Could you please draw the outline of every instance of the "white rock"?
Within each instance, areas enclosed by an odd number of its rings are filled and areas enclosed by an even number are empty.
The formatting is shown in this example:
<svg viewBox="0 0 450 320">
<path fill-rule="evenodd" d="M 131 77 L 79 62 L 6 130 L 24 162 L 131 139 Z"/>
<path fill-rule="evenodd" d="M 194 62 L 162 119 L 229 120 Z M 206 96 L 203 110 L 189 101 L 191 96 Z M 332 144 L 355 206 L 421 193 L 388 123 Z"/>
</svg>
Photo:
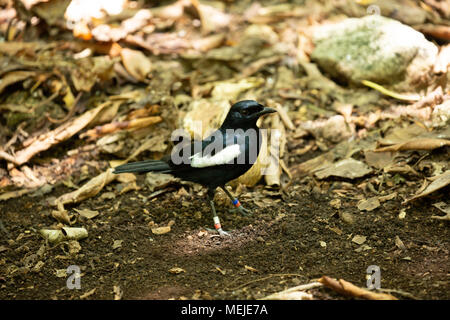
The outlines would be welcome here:
<svg viewBox="0 0 450 320">
<path fill-rule="evenodd" d="M 315 29 L 313 35 L 315 47 L 311 57 L 322 69 L 343 82 L 349 82 L 355 84 L 360 84 L 361 80 L 369 80 L 382 85 L 391 85 L 398 89 L 410 90 L 424 84 L 428 74 L 431 70 L 437 57 L 438 49 L 434 44 L 425 39 L 423 34 L 397 21 L 377 15 L 371 15 L 361 18 L 350 18 L 336 24 L 322 26 Z"/>
</svg>

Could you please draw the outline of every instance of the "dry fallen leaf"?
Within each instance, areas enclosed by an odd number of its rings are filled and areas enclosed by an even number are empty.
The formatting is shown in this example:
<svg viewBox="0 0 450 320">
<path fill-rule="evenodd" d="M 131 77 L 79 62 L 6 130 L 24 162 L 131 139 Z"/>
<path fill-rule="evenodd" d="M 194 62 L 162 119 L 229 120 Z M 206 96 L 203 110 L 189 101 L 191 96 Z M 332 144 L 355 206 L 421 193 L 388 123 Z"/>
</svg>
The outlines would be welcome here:
<svg viewBox="0 0 450 320">
<path fill-rule="evenodd" d="M 63 204 L 71 203 L 75 203 L 83 200 L 87 198 L 92 197 L 99 193 L 103 188 L 105 186 L 118 177 L 113 172 L 112 174 L 112 169 L 108 169 L 108 170 L 95 177 L 90 180 L 80 188 L 74 191 L 60 196 L 57 200 L 58 201 Z"/>
<path fill-rule="evenodd" d="M 365 236 L 359 235 L 355 235 L 352 240 L 352 242 L 353 242 L 359 245 L 363 244 L 366 241 L 367 237 Z"/>
<path fill-rule="evenodd" d="M 28 161 L 35 155 L 50 148 L 50 147 L 68 139 L 88 125 L 102 109 L 106 107 L 110 102 L 106 102 L 94 109 L 89 110 L 82 115 L 67 122 L 55 129 L 39 136 L 34 140 L 25 148 L 16 152 L 14 157 L 6 158 L 4 160 L 10 161 L 17 165 L 21 165 Z M 0 152 L 0 158 L 3 158 L 2 154 Z"/>
<path fill-rule="evenodd" d="M 434 203 L 433 206 L 437 208 L 443 212 L 447 214 L 450 214 L 450 204 L 444 203 L 446 202 L 440 201 L 442 202 Z"/>
<path fill-rule="evenodd" d="M 391 164 L 394 160 L 393 154 L 390 152 L 383 152 L 365 151 L 364 156 L 365 154 L 365 162 L 369 165 L 377 169 L 382 169 L 387 166 Z"/>
<path fill-rule="evenodd" d="M 185 270 L 179 267 L 174 267 L 170 269 L 169 272 L 173 274 L 179 274 L 183 272 L 187 272 Z"/>
<path fill-rule="evenodd" d="M 73 209 L 77 212 L 82 216 L 88 219 L 91 219 L 99 215 L 99 212 L 97 210 L 83 209 Z"/>
<path fill-rule="evenodd" d="M 261 299 L 262 300 L 312 300 L 313 296 L 304 291 L 308 290 L 323 286 L 323 284 L 316 282 L 310 282 L 312 283 L 305 284 L 290 288 L 286 290 L 272 294 Z"/>
<path fill-rule="evenodd" d="M 340 142 L 345 139 L 351 136 L 352 132 L 350 128 L 347 124 L 344 117 L 341 115 L 336 115 L 323 120 L 306 121 L 301 124 L 301 128 L 309 132 L 314 136 L 319 139 L 323 139 L 328 140 L 335 143 Z"/>
<path fill-rule="evenodd" d="M 219 29 L 228 26 L 231 21 L 231 16 L 225 13 L 221 10 L 209 5 L 203 4 L 196 0 L 189 1 L 195 9 L 200 18 L 202 27 L 202 33 L 205 35 L 213 31 L 215 32 Z"/>
<path fill-rule="evenodd" d="M 179 179 L 178 179 L 172 175 L 168 174 L 161 173 L 155 172 L 148 172 L 146 175 L 145 182 L 150 192 L 153 192 L 164 188 L 179 181 Z"/>
<path fill-rule="evenodd" d="M 359 210 L 364 211 L 362 210 L 371 211 L 379 207 L 380 206 L 380 202 L 378 198 L 379 197 L 370 197 L 372 198 L 360 200 L 357 206 Z"/>
<path fill-rule="evenodd" d="M 450 184 L 450 170 L 448 170 L 443 173 L 435 178 L 435 180 L 426 187 L 423 191 L 416 195 L 404 201 L 403 204 L 405 204 L 411 201 L 425 196 L 431 194 L 431 193 L 443 188 Z"/>
<path fill-rule="evenodd" d="M 397 234 L 395 237 L 395 244 L 398 248 L 402 250 L 406 250 L 406 248 L 403 242 Z"/>
<path fill-rule="evenodd" d="M 330 206 L 336 209 L 340 209 L 341 207 L 341 200 L 337 198 L 332 200 L 329 203 Z"/>
<path fill-rule="evenodd" d="M 0 81 L 0 93 L 8 86 L 15 83 L 19 82 L 32 77 L 36 75 L 36 72 L 30 71 L 13 71 L 3 75 Z"/>
<path fill-rule="evenodd" d="M 115 249 L 117 249 L 122 247 L 122 244 L 124 240 L 114 240 L 112 247 L 113 251 Z"/>
<path fill-rule="evenodd" d="M 67 269 L 56 269 L 55 272 L 55 276 L 60 278 L 67 277 Z"/>
<path fill-rule="evenodd" d="M 249 271 L 254 272 L 258 272 L 258 270 L 250 266 L 245 265 L 244 268 Z"/>
<path fill-rule="evenodd" d="M 20 197 L 25 194 L 29 193 L 36 190 L 37 189 L 22 189 L 20 190 L 19 190 L 7 192 L 0 194 L 0 201 L 6 201 L 6 200 L 18 197 Z"/>
<path fill-rule="evenodd" d="M 282 292 L 273 294 L 268 296 L 263 299 L 266 300 L 313 300 L 313 295 L 302 291 L 292 291 L 294 292 L 290 292 L 284 293 Z"/>
<path fill-rule="evenodd" d="M 332 164 L 315 172 L 315 175 L 320 179 L 324 179 L 328 177 L 333 176 L 353 179 L 358 178 L 364 176 L 372 171 L 372 169 L 362 162 L 352 158 L 348 158 L 350 159 L 345 159 Z"/>
<path fill-rule="evenodd" d="M 87 292 L 80 296 L 80 299 L 84 299 L 89 297 L 95 293 L 96 289 L 96 288 L 93 289 Z"/>
<path fill-rule="evenodd" d="M 121 300 L 123 295 L 123 292 L 121 288 L 119 287 L 121 286 L 113 286 L 114 300 Z"/>
<path fill-rule="evenodd" d="M 153 234 L 155 234 L 159 235 L 167 233 L 171 231 L 171 227 L 169 226 L 165 226 L 161 227 L 153 228 L 151 229 Z"/>
<path fill-rule="evenodd" d="M 70 225 L 71 223 L 70 218 L 68 214 L 67 210 L 53 210 L 51 213 L 52 217 L 59 221 L 60 222 Z"/>
<path fill-rule="evenodd" d="M 121 55 L 122 61 L 126 70 L 137 80 L 141 81 L 145 80 L 152 67 L 150 60 L 140 51 L 125 48 L 121 50 Z"/>
<path fill-rule="evenodd" d="M 437 202 L 439 203 L 435 203 L 432 205 L 446 214 L 443 216 L 438 216 L 434 215 L 430 218 L 441 220 L 450 220 L 450 205 L 449 205 L 444 202 Z"/>
<path fill-rule="evenodd" d="M 429 138 L 420 138 L 398 144 L 386 147 L 376 149 L 374 152 L 393 152 L 397 151 L 416 150 L 433 150 L 445 146 L 450 146 L 450 140 L 445 139 Z"/>
</svg>

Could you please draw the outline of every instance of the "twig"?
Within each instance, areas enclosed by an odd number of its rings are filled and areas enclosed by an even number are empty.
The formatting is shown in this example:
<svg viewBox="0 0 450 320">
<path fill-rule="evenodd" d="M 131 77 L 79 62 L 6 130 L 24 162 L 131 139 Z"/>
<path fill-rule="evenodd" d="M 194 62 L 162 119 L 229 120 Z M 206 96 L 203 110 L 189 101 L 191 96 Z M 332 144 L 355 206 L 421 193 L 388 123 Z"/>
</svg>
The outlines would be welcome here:
<svg viewBox="0 0 450 320">
<path fill-rule="evenodd" d="M 313 282 L 311 283 L 305 284 L 290 288 L 267 296 L 261 299 L 262 300 L 281 300 L 290 299 L 299 300 L 312 299 L 312 295 L 309 294 L 304 291 L 323 286 L 323 284 L 318 282 Z"/>
<path fill-rule="evenodd" d="M 49 103 L 55 99 L 59 94 L 59 90 L 58 90 L 49 97 L 46 99 L 37 104 L 28 111 L 28 113 L 34 113 L 36 109 L 37 109 L 44 105 Z"/>
<path fill-rule="evenodd" d="M 379 288 L 381 289 L 377 289 L 377 291 L 385 292 L 390 294 L 391 293 L 395 293 L 402 296 L 415 300 L 416 300 L 420 299 L 418 298 L 412 294 L 401 290 L 393 289 L 389 289 Z"/>
<path fill-rule="evenodd" d="M 72 117 L 76 110 L 77 105 L 81 97 L 82 93 L 83 92 L 79 92 L 72 106 L 72 107 L 64 118 L 60 119 L 55 119 L 51 118 L 49 114 L 47 112 L 46 115 L 47 119 L 51 122 L 57 124 L 63 123 Z"/>
<path fill-rule="evenodd" d="M 17 165 L 20 164 L 16 161 L 15 157 L 14 157 L 1 149 L 0 150 L 0 158 L 2 158 L 7 161 L 10 162 L 11 162 Z"/>
<path fill-rule="evenodd" d="M 337 280 L 326 276 L 321 277 L 318 281 L 323 284 L 327 287 L 343 295 L 371 300 L 398 300 L 397 298 L 389 294 L 385 293 L 378 293 L 374 292 L 358 287 L 351 283 L 342 279 Z"/>
<path fill-rule="evenodd" d="M 25 127 L 26 122 L 22 122 L 17 128 L 17 129 L 13 135 L 13 137 L 7 142 L 3 148 L 5 149 L 3 150 L 8 150 L 12 144 L 16 143 L 16 142 L 19 135 L 23 130 L 24 125 Z"/>
<path fill-rule="evenodd" d="M 230 290 L 236 290 L 246 286 L 252 283 L 253 283 L 266 280 L 275 277 L 281 277 L 285 276 L 294 277 L 304 277 L 304 275 L 296 274 L 271 274 L 269 276 L 257 279 L 252 280 L 248 282 L 242 284 Z"/>
<path fill-rule="evenodd" d="M 399 94 L 385 88 L 384 87 L 373 82 L 368 80 L 362 80 L 361 83 L 365 85 L 382 93 L 383 94 L 399 100 L 414 101 L 419 101 L 421 96 L 417 95 L 409 95 Z"/>
</svg>

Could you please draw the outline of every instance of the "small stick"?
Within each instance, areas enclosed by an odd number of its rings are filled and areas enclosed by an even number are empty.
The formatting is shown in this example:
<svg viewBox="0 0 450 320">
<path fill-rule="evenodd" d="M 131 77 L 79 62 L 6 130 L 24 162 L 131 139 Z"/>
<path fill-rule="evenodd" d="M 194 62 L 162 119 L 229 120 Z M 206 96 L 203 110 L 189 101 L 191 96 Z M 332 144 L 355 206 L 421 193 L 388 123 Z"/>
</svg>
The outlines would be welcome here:
<svg viewBox="0 0 450 320">
<path fill-rule="evenodd" d="M 318 281 L 326 286 L 331 289 L 343 295 L 360 298 L 371 300 L 398 300 L 397 298 L 389 294 L 385 293 L 378 293 L 374 292 L 358 287 L 353 284 L 342 279 L 337 280 L 326 276 L 324 276 L 318 280 Z"/>
<path fill-rule="evenodd" d="M 383 94 L 399 100 L 414 101 L 419 101 L 421 96 L 417 95 L 409 95 L 399 94 L 385 88 L 384 87 L 373 82 L 368 80 L 362 80 L 361 83 L 365 85 L 382 93 Z"/>
<path fill-rule="evenodd" d="M 236 290 L 240 288 L 244 287 L 252 283 L 253 283 L 269 279 L 273 277 L 277 277 L 288 276 L 293 277 L 291 276 L 298 277 L 304 277 L 303 275 L 297 274 L 271 274 L 271 275 L 261 278 L 252 280 L 248 282 L 242 284 L 230 290 Z"/>
</svg>

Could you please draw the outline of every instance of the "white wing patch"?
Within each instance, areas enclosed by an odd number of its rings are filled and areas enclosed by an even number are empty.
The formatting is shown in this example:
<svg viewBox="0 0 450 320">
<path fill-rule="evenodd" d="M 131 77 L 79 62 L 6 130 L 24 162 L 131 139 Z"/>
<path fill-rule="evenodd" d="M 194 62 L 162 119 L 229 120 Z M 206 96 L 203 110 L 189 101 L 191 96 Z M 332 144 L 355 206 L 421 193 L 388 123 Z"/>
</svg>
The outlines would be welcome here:
<svg viewBox="0 0 450 320">
<path fill-rule="evenodd" d="M 238 157 L 241 153 L 240 148 L 238 144 L 234 144 L 229 146 L 218 152 L 213 156 L 210 155 L 202 157 L 200 152 L 190 157 L 191 161 L 191 166 L 196 168 L 200 168 L 218 165 L 226 164 Z"/>
</svg>

